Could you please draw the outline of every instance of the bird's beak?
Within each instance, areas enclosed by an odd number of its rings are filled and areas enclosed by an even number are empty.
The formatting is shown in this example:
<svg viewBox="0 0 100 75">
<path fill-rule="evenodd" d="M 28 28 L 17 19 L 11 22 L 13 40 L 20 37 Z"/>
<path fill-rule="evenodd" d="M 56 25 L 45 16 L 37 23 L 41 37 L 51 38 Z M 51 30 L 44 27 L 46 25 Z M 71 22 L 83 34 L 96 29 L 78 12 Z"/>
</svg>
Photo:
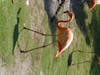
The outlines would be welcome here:
<svg viewBox="0 0 100 75">
<path fill-rule="evenodd" d="M 57 53 L 54 57 L 56 59 L 62 54 Z"/>
<path fill-rule="evenodd" d="M 57 52 L 57 54 L 53 57 L 56 59 L 61 55 L 63 51 L 59 51 L 61 52 Z"/>
</svg>

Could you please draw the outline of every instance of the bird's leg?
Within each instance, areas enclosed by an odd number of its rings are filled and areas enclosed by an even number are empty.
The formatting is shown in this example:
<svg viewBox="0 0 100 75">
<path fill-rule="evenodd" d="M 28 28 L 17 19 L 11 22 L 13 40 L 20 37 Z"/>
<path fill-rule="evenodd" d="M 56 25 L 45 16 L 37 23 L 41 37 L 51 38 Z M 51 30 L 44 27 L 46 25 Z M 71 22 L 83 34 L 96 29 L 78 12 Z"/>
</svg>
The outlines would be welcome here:
<svg viewBox="0 0 100 75">
<path fill-rule="evenodd" d="M 31 52 L 38 49 L 44 48 L 51 45 L 55 43 L 57 41 L 51 43 L 44 45 L 43 45 L 39 47 L 34 48 L 27 50 L 21 50 L 20 48 L 20 53 L 26 53 Z"/>
<path fill-rule="evenodd" d="M 57 36 L 55 35 L 47 34 L 40 32 L 36 31 L 32 29 L 26 28 L 28 27 L 23 27 L 23 29 L 28 30 L 34 32 L 43 36 Z"/>
</svg>

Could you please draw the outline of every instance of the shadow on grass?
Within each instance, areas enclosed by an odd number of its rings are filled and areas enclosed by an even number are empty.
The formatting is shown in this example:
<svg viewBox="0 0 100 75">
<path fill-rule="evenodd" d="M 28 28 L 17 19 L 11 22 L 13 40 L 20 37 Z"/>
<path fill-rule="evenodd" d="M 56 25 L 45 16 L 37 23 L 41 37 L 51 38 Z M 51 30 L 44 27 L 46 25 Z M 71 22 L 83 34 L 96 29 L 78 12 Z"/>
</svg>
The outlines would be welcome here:
<svg viewBox="0 0 100 75">
<path fill-rule="evenodd" d="M 53 33 L 53 36 L 56 32 L 56 22 L 57 18 L 55 17 L 53 21 L 51 21 L 52 16 L 52 12 L 50 6 L 51 8 L 51 4 L 49 3 L 53 2 L 51 0 L 47 1 L 49 0 L 44 0 L 45 11 L 47 12 L 48 17 L 48 21 L 51 32 L 52 35 Z M 54 39 L 56 38 L 52 37 L 52 41 L 56 40 Z"/>
<path fill-rule="evenodd" d="M 96 64 L 98 63 L 98 57 L 100 57 L 100 35 L 99 37 L 100 33 L 100 20 L 99 22 L 100 18 L 100 8 L 97 9 L 92 11 L 92 20 L 90 26 L 89 24 L 89 29 L 91 34 L 93 38 L 93 44 L 94 52 L 96 53 L 94 57 L 93 58 L 90 71 L 90 75 L 99 75 L 100 73 L 100 65 Z M 84 12 L 86 11 L 83 11 L 84 6 L 85 5 L 81 4 L 82 3 L 77 0 L 73 0 L 72 3 L 72 7 L 73 11 L 75 14 L 76 21 L 80 29 L 84 35 L 85 36 L 87 45 L 90 45 L 90 41 L 91 42 L 88 35 L 88 30 L 85 24 L 85 20 L 87 17 L 86 13 Z"/>
<path fill-rule="evenodd" d="M 97 7 L 97 8 L 92 11 L 92 21 L 90 25 L 90 29 L 92 34 L 93 40 L 93 45 L 95 53 L 96 53 L 94 57 L 93 58 L 91 66 L 90 75 L 100 75 L 100 65 L 98 64 L 94 64 L 93 64 L 95 60 L 97 63 L 98 63 L 98 59 L 96 58 L 100 57 L 100 6 Z M 99 60 L 99 62 L 100 62 L 100 61 Z"/>
<path fill-rule="evenodd" d="M 58 5 L 57 10 L 56 10 L 54 15 L 52 15 L 52 11 L 53 13 L 54 11 L 53 12 L 51 6 L 52 8 L 52 0 L 44 0 L 45 11 L 47 12 L 49 25 L 50 29 L 52 34 L 56 34 L 56 30 L 57 32 L 56 27 L 57 15 L 59 11 L 65 2 L 65 0 L 61 0 L 61 3 Z M 57 39 L 53 37 L 52 36 L 52 41 L 55 41 Z M 59 0 L 58 1 L 59 3 Z M 56 9 L 56 8 L 55 7 L 55 9 Z"/>
<path fill-rule="evenodd" d="M 65 1 L 66 0 L 61 0 L 61 2 L 58 6 L 58 7 L 54 15 L 53 16 L 52 18 L 51 16 L 51 21 L 53 21 L 55 19 L 59 12 L 62 6 L 64 5 Z M 58 0 L 58 4 L 59 2 L 59 0 Z"/>
<path fill-rule="evenodd" d="M 15 25 L 13 35 L 13 44 L 12 53 L 14 56 L 14 50 L 18 39 L 19 33 L 19 28 L 18 30 L 19 26 L 19 16 L 21 9 L 20 7 L 17 12 L 17 18 L 16 16 L 17 23 Z"/>
<path fill-rule="evenodd" d="M 87 15 L 85 11 L 84 10 L 84 2 L 81 1 L 83 0 L 71 0 L 72 9 L 75 15 L 76 22 L 81 31 L 85 37 L 85 38 L 87 45 L 90 45 L 90 40 L 88 35 L 88 31 L 87 27 L 85 23 L 85 18 L 86 20 L 88 16 Z"/>
<path fill-rule="evenodd" d="M 87 15 L 83 9 L 84 9 L 84 7 L 83 3 L 80 2 L 80 0 L 71 0 L 72 7 L 73 11 L 75 14 L 75 18 L 78 25 L 81 31 L 84 35 L 86 40 L 87 45 L 90 45 L 91 42 L 89 38 L 91 36 L 88 35 L 88 31 L 89 29 L 93 39 L 93 46 L 95 54 L 95 55 L 92 60 L 90 71 L 90 75 L 100 75 L 100 65 L 96 63 L 98 63 L 98 61 L 99 61 L 100 64 L 100 61 L 98 60 L 98 57 L 100 57 L 100 6 L 97 7 L 96 5 L 96 7 L 92 12 L 92 20 L 90 26 L 89 24 L 89 28 L 88 29 L 85 23 L 85 19 L 87 18 Z M 71 57 L 70 59 L 69 66 L 71 62 Z M 89 6 L 89 3 L 88 4 Z"/>
</svg>

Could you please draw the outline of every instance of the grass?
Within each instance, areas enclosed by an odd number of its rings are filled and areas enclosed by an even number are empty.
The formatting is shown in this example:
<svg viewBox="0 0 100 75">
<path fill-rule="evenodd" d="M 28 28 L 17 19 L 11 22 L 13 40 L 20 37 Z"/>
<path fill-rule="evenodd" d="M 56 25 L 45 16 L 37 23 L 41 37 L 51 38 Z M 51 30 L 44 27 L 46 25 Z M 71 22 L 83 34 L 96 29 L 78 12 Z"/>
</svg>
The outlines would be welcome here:
<svg viewBox="0 0 100 75">
<path fill-rule="evenodd" d="M 51 49 L 53 48 L 52 46 L 47 48 L 46 47 L 46 51 L 44 48 L 44 51 L 42 55 L 42 68 L 44 71 L 46 75 L 74 75 L 72 74 L 77 75 L 99 75 L 99 67 L 95 66 L 95 67 L 93 66 L 94 64 L 90 62 L 87 63 L 77 64 L 73 66 L 68 67 L 67 62 L 68 64 L 68 55 L 70 52 L 70 50 L 77 50 L 79 49 L 83 51 L 95 51 L 94 46 L 94 44 L 93 46 L 95 40 L 93 36 L 91 31 L 92 31 L 93 30 L 95 33 L 93 34 L 98 37 L 98 45 L 99 45 L 100 45 L 99 42 L 99 36 L 96 35 L 99 35 L 100 33 L 99 28 L 100 30 L 99 21 L 98 22 L 99 18 L 100 18 L 99 15 L 99 8 L 100 10 L 99 6 L 95 8 L 92 12 L 90 12 L 87 4 L 85 2 L 84 6 L 84 10 L 83 8 L 78 15 L 80 16 L 76 17 L 76 18 L 78 21 L 77 25 L 80 27 L 78 29 L 77 27 L 74 33 L 76 38 L 74 38 L 74 40 L 72 44 L 68 50 L 66 50 L 66 51 L 62 56 L 55 60 L 54 61 L 53 55 L 54 57 L 55 51 L 53 50 L 57 50 L 57 48 Z M 76 52 L 78 53 L 74 53 L 73 58 L 71 59 L 73 59 L 72 63 L 78 63 L 83 61 L 83 62 L 88 60 L 89 61 L 94 61 L 92 62 L 96 61 L 92 59 L 94 56 L 94 54 L 90 54 L 80 53 Z M 91 25 L 91 28 L 93 23 L 97 25 L 95 30 L 94 29 L 94 28 L 91 30 L 90 27 Z M 95 18 L 93 15 L 95 12 Z M 50 51 L 48 50 L 49 48 L 50 50 Z M 74 22 L 73 24 L 75 25 Z M 97 32 L 95 31 L 99 31 L 98 32 Z M 90 66 L 92 65 L 93 67 Z M 96 19 L 97 21 L 95 21 Z M 97 45 L 97 43 L 95 44 Z M 98 47 L 100 47 L 98 46 L 96 46 Z M 88 17 L 85 17 L 86 16 Z"/>
<path fill-rule="evenodd" d="M 14 57 L 12 54 L 12 52 L 14 37 L 14 28 L 17 23 L 17 12 L 19 8 L 22 8 L 21 15 L 18 16 L 22 19 L 20 19 L 20 23 L 18 24 L 22 25 L 26 18 L 27 12 L 23 12 L 26 10 L 25 7 L 22 7 L 26 5 L 22 3 L 24 2 L 23 1 L 17 2 L 15 3 L 17 4 L 12 4 L 11 0 L 6 0 L 8 1 L 4 0 L 0 0 L 0 55 L 2 59 L 6 64 L 10 64 L 12 61 L 13 63 Z M 15 43 L 17 40 L 16 38 L 16 40 Z"/>
<path fill-rule="evenodd" d="M 0 55 L 3 59 L 5 61 L 8 63 L 10 63 L 10 60 L 11 62 L 13 57 L 11 56 L 12 42 L 13 37 L 12 39 L 13 34 L 8 34 L 12 32 L 13 32 L 13 25 L 16 20 L 15 17 L 16 19 L 15 13 L 17 12 L 15 12 L 11 3 L 12 2 L 7 1 L 6 3 L 1 1 L 0 2 L 0 9 L 1 7 L 0 14 L 1 12 L 0 17 L 0 21 L 1 19 L 0 24 L 0 43 L 1 41 L 0 50 Z M 11 14 L 10 16 L 8 15 Z M 8 6 L 5 6 L 6 5 Z"/>
<path fill-rule="evenodd" d="M 45 75 L 85 75 L 99 75 L 100 73 L 100 65 L 99 65 L 92 63 L 87 63 L 77 64 L 72 66 L 68 66 L 68 57 L 71 51 L 75 50 L 90 51 L 95 51 L 96 53 L 96 55 L 76 52 L 75 54 L 74 52 L 72 59 L 72 63 L 76 63 L 88 60 L 93 62 L 96 60 L 96 56 L 99 56 L 100 54 L 100 50 L 99 52 L 100 46 L 100 35 L 99 37 L 100 31 L 100 21 L 99 23 L 100 15 L 100 7 L 98 6 L 96 6 L 94 10 L 91 13 L 90 11 L 86 3 L 85 2 L 83 10 L 78 12 L 80 12 L 78 15 L 80 16 L 76 16 L 77 24 L 73 22 L 73 24 L 72 22 L 73 28 L 75 24 L 76 28 L 74 32 L 74 39 L 71 45 L 58 59 L 54 59 L 54 55 L 56 54 L 57 48 L 57 44 L 54 44 L 49 46 L 42 49 L 36 50 L 29 54 L 33 55 L 32 56 L 32 64 L 33 72 L 37 73 L 36 74 L 36 75 L 40 75 L 40 71 L 42 70 Z M 30 31 L 22 30 L 24 31 L 20 32 L 23 27 L 24 23 L 26 23 L 26 26 L 29 27 L 31 26 L 27 17 L 29 16 L 29 10 L 25 5 L 24 1 L 23 0 L 21 1 L 19 0 L 15 3 L 17 4 L 12 4 L 10 0 L 0 0 L 0 58 L 8 65 L 12 64 L 13 63 L 15 59 L 13 55 L 12 54 L 12 49 L 14 46 L 14 52 L 16 53 L 19 49 L 19 47 L 17 47 L 17 43 L 19 43 L 22 49 L 24 49 L 28 50 L 32 48 L 38 47 L 43 39 L 44 38 L 44 44 L 47 44 L 52 42 L 54 37 L 43 37 L 38 35 L 35 36 L 39 36 L 32 39 L 32 37 Z M 36 25 L 38 28 L 38 30 L 42 30 L 42 28 L 45 33 L 50 34 L 55 30 L 53 28 L 56 26 L 50 28 L 48 16 L 47 15 L 45 11 L 43 18 L 42 25 L 44 26 L 38 27 L 37 24 L 37 18 L 35 21 Z M 40 63 L 36 65 L 39 67 L 35 67 L 34 62 L 35 62 L 37 61 Z M 23 54 L 22 57 L 27 57 L 29 55 L 27 54 Z M 19 14 L 18 15 L 18 11 L 21 7 L 21 10 Z M 38 10 L 39 9 L 43 8 L 39 5 L 39 6 Z M 39 57 L 40 59 L 37 58 Z M 54 33 L 56 33 L 55 31 Z M 26 58 L 22 58 L 24 59 Z M 36 6 L 36 3 L 35 4 Z"/>
</svg>

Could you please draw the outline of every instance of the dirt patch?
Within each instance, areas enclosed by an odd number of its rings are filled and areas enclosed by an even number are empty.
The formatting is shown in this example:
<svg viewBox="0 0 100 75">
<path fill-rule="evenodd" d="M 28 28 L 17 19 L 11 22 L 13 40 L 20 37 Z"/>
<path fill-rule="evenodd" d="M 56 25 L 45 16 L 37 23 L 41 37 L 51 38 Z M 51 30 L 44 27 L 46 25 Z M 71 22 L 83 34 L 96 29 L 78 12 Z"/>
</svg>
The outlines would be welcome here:
<svg viewBox="0 0 100 75">
<path fill-rule="evenodd" d="M 33 75 L 31 68 L 32 64 L 31 63 L 31 55 L 29 55 L 26 59 L 22 61 L 20 57 L 20 53 L 19 55 L 18 53 L 15 59 L 15 65 L 13 66 L 8 67 L 6 66 L 0 66 L 0 75 L 29 75 L 27 74 L 31 73 L 31 75 Z M 2 60 L 1 63 L 2 64 L 3 64 Z"/>
<path fill-rule="evenodd" d="M 4 62 L 3 62 L 1 58 L 0 60 L 0 75 L 36 75 L 35 71 L 36 72 L 39 72 L 39 75 L 44 75 L 44 73 L 41 69 L 40 66 L 41 60 L 40 62 L 41 58 L 41 50 L 38 51 L 35 57 L 34 62 L 31 60 L 33 60 L 31 54 L 32 53 L 27 54 L 27 57 L 24 59 L 21 58 L 21 54 L 20 54 L 19 50 L 16 51 L 19 51 L 14 53 L 16 53 L 15 56 L 15 65 L 14 65 L 7 67 L 8 66 L 3 66 Z M 30 11 L 29 16 L 29 24 L 30 28 L 39 32 L 41 32 L 45 33 L 44 26 L 42 24 L 44 17 L 45 14 L 49 12 L 46 11 L 45 5 L 44 7 L 44 3 L 43 1 L 45 0 L 38 0 L 40 1 L 36 0 L 26 0 L 25 2 L 27 6 L 28 8 L 29 6 L 29 13 Z M 34 42 L 38 43 L 38 46 L 40 46 L 44 44 L 45 37 L 40 35 L 33 32 L 31 34 L 33 35 L 31 36 L 33 40 L 35 39 L 36 41 Z M 57 8 L 57 3 L 53 0 L 52 1 L 52 3 L 56 3 L 54 4 L 50 4 L 52 5 L 50 11 L 51 9 L 51 13 L 50 13 L 52 17 L 54 15 L 56 11 L 55 8 Z M 23 40 L 21 40 L 22 42 L 21 48 L 24 49 L 25 49 L 26 46 L 24 41 L 23 43 Z M 69 9 L 68 4 L 69 4 L 67 1 L 67 5 L 65 2 L 64 10 L 67 10 L 68 7 Z M 34 64 L 34 70 L 33 72 L 32 67 Z M 66 16 L 64 17 L 63 15 L 64 19 Z M 50 1 L 52 0 L 48 0 Z M 37 71 L 38 70 L 40 71 Z"/>
<path fill-rule="evenodd" d="M 8 66 L 2 65 L 5 64 L 1 58 L 0 61 L 0 75 L 36 75 L 34 71 L 32 69 L 33 64 L 32 63 L 32 58 L 31 53 L 27 54 L 27 58 L 26 56 L 24 60 L 21 56 L 23 55 L 18 51 L 20 50 L 15 50 L 19 52 L 15 52 L 15 64 L 7 67 Z M 30 11 L 29 15 L 30 13 L 29 20 L 31 29 L 34 29 L 41 32 L 42 30 L 43 32 L 43 26 L 41 26 L 41 25 L 43 18 L 44 14 L 43 5 L 43 1 L 41 0 L 40 1 L 34 0 L 26 0 L 25 2 L 27 6 L 28 8 L 29 6 Z M 37 34 L 33 33 L 32 34 L 32 38 L 37 40 L 37 42 L 40 41 L 39 43 L 40 45 L 43 44 L 44 37 L 41 36 Z M 34 60 L 36 62 L 33 62 L 35 66 L 33 67 L 36 68 L 37 71 L 37 67 L 38 69 L 39 67 L 41 56 L 38 56 L 38 54 L 41 52 L 39 52 L 36 57 Z M 24 42 L 25 43 L 24 41 L 21 48 L 24 49 L 25 49 L 26 44 L 25 46 Z M 41 70 L 40 75 L 44 75 L 42 71 Z"/>
</svg>

